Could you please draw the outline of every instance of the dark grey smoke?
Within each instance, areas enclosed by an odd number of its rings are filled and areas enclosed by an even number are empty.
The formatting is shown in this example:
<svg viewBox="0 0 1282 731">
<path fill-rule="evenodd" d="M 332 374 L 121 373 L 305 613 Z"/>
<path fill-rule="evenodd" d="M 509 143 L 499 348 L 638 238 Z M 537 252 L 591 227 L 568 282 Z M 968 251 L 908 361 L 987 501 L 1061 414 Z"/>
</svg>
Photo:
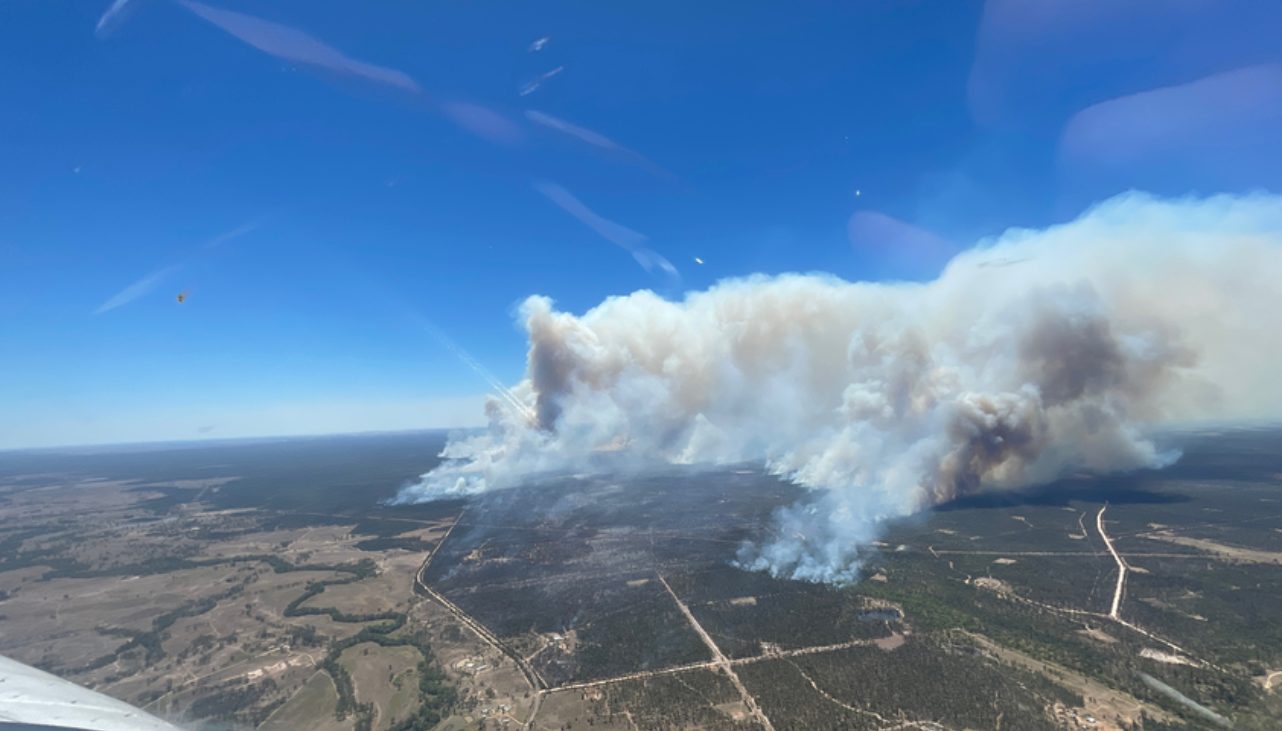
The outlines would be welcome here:
<svg viewBox="0 0 1282 731">
<path fill-rule="evenodd" d="M 408 501 L 515 486 L 541 470 L 581 470 L 603 452 L 640 467 L 658 463 L 728 464 L 755 459 L 817 494 L 776 516 L 776 542 L 743 548 L 741 565 L 805 580 L 844 582 L 856 576 L 860 545 L 874 539 L 880 522 L 983 489 L 1011 488 L 1048 481 L 1067 472 L 1124 470 L 1165 465 L 1179 455 L 1160 452 L 1145 435 L 1147 428 L 1179 420 L 1282 415 L 1282 382 L 1274 376 L 1282 342 L 1282 199 L 1267 195 L 1164 201 L 1134 193 L 1109 201 L 1071 223 L 1041 231 L 1015 231 L 956 256 L 936 280 L 926 283 L 854 283 L 821 274 L 730 279 L 673 303 L 645 290 L 609 300 L 581 315 L 558 311 L 547 298 L 530 297 L 520 313 L 530 341 L 527 376 L 510 394 L 535 412 L 533 423 L 509 409 L 491 408 L 489 432 L 449 444 L 443 464 L 401 495 Z M 996 259 L 1019 260 L 1020 266 L 985 266 Z"/>
</svg>

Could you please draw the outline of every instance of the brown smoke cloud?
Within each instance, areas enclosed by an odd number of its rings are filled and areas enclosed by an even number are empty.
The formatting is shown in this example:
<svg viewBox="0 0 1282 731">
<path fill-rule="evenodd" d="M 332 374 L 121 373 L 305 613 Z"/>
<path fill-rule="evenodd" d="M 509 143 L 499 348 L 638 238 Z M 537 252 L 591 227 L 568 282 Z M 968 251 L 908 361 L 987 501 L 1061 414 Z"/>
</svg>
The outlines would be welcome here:
<svg viewBox="0 0 1282 731">
<path fill-rule="evenodd" d="M 536 418 L 495 399 L 489 405 L 490 430 L 449 444 L 444 464 L 401 493 L 409 501 L 509 487 L 544 471 L 582 471 L 607 458 L 611 467 L 660 463 L 721 464 L 761 459 L 775 472 L 817 492 L 805 505 L 779 511 L 776 543 L 744 547 L 740 565 L 801 579 L 840 582 L 854 578 L 858 546 L 874 538 L 879 522 L 986 488 L 1011 488 L 1047 481 L 1070 471 L 1105 472 L 1163 465 L 1178 455 L 1161 453 L 1144 434 L 1155 425 L 1186 420 L 1282 415 L 1282 384 L 1273 374 L 1282 345 L 1282 199 L 1267 195 L 1168 200 L 1130 193 L 1108 201 L 1070 223 L 1040 231 L 1016 230 L 957 255 L 936 280 L 924 284 L 852 282 L 821 275 L 758 276 L 726 281 L 674 303 L 647 291 L 610 299 L 582 315 L 559 312 L 547 298 L 530 297 L 520 313 L 530 339 L 527 378 L 510 391 Z"/>
</svg>

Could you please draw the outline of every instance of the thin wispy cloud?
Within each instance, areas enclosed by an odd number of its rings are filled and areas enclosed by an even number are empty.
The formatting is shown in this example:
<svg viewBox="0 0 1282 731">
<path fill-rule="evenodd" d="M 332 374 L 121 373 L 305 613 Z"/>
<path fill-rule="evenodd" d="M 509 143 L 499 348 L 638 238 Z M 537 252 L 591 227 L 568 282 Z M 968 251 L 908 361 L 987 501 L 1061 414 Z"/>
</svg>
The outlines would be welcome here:
<svg viewBox="0 0 1282 731">
<path fill-rule="evenodd" d="M 94 311 L 94 315 L 99 315 L 138 299 L 152 292 L 159 284 L 182 268 L 202 251 L 212 248 L 254 230 L 261 221 L 257 219 L 242 226 L 213 238 L 201 246 L 194 252 L 181 262 L 153 271 L 125 288 L 102 304 Z"/>
<path fill-rule="evenodd" d="M 983 125 L 1025 124 L 1044 115 L 1053 119 L 1070 108 L 1138 90 L 1137 83 L 1152 88 L 1165 87 L 1234 68 L 1278 59 L 1276 2 L 1216 2 L 1212 0 L 1077 0 L 1030 2 L 1026 0 L 987 0 L 983 6 L 967 88 L 968 103 L 975 120 Z M 1083 83 L 1083 74 L 1102 74 L 1095 83 Z M 1142 59 L 1143 73 L 1137 75 L 1135 65 Z"/>
<path fill-rule="evenodd" d="M 439 328 L 428 321 L 424 328 L 440 343 L 488 384 L 502 400 L 504 407 L 510 409 L 525 419 L 526 423 L 536 423 L 537 419 L 533 410 L 469 353 L 451 339 Z"/>
<path fill-rule="evenodd" d="M 174 0 L 177 4 L 254 48 L 286 61 L 320 68 L 427 96 L 417 82 L 404 72 L 355 59 L 295 28 L 246 14 L 217 8 L 192 0 Z M 544 195 L 609 240 L 627 250 L 648 272 L 658 268 L 671 275 L 679 276 L 675 267 L 664 257 L 644 245 L 645 236 L 597 215 L 575 197 L 556 184 L 543 182 L 535 185 Z M 515 148 L 525 142 L 526 132 L 521 126 L 504 115 L 482 105 L 460 101 L 436 102 L 428 98 L 439 113 L 467 132 L 496 145 Z M 524 115 L 528 121 L 572 137 L 591 146 L 613 153 L 662 177 L 672 178 L 671 174 L 639 154 L 594 131 L 535 110 L 527 110 Z M 126 289 L 99 308 L 98 313 L 113 309 L 146 294 L 177 267 L 171 267 L 154 272 Z M 146 0 L 115 0 L 99 21 L 99 29 L 109 32 Z M 530 94 L 565 69 L 559 65 L 528 82 L 520 91 L 522 96 Z M 211 242 L 210 247 L 254 228 L 252 223 Z M 549 42 L 546 36 L 530 44 L 529 51 L 539 51 Z"/>
<path fill-rule="evenodd" d="M 1141 92 L 1096 104 L 1075 114 L 1066 124 L 1060 143 L 1061 164 L 1102 168 L 1118 168 L 1130 164 L 1193 157 L 1223 159 L 1230 150 L 1244 157 L 1257 152 L 1263 144 L 1274 138 L 1282 122 L 1282 64 L 1264 64 L 1228 71 L 1183 84 Z"/>
<path fill-rule="evenodd" d="M 521 143 L 526 135 L 519 125 L 491 109 L 474 103 L 457 101 L 435 104 L 413 78 L 401 71 L 348 57 L 340 51 L 295 28 L 241 13 L 219 9 L 193 0 L 173 0 L 198 16 L 251 46 L 288 62 L 307 65 L 401 89 L 421 95 L 448 119 L 466 131 L 489 142 L 510 147 Z M 136 12 L 135 6 L 151 0 L 117 0 L 99 22 L 99 27 L 117 27 L 126 13 Z M 561 71 L 560 67 L 539 77 L 533 83 L 537 85 Z"/>
<path fill-rule="evenodd" d="M 266 53 L 288 61 L 316 66 L 340 73 L 351 75 L 414 92 L 422 92 L 421 87 L 408 75 L 401 71 L 350 58 L 334 48 L 294 28 L 240 13 L 214 8 L 192 0 L 174 0 L 179 4 L 242 41 Z"/>
<path fill-rule="evenodd" d="M 114 0 L 100 18 L 95 28 L 95 35 L 100 39 L 105 39 L 121 27 L 128 19 L 134 15 L 146 4 L 152 0 Z"/>
<path fill-rule="evenodd" d="M 101 38 L 109 34 L 116 24 L 118 19 L 125 8 L 130 2 L 130 0 L 115 0 L 108 8 L 100 18 L 96 26 L 95 33 Z"/>
<path fill-rule="evenodd" d="M 240 13 L 218 9 L 193 0 L 174 0 L 179 4 L 242 41 L 262 51 L 287 61 L 304 64 L 398 88 L 428 97 L 421 86 L 406 73 L 355 59 L 295 28 Z M 460 128 L 491 143 L 509 147 L 519 145 L 526 137 L 521 127 L 504 116 L 486 107 L 469 102 L 451 101 L 439 103 L 437 110 Z M 540 77 L 540 82 L 556 73 L 559 69 Z"/>
<path fill-rule="evenodd" d="M 644 235 L 598 215 L 560 185 L 550 182 L 542 181 L 535 184 L 535 188 L 553 202 L 610 241 L 630 251 L 635 247 L 643 244 L 649 238 Z"/>
<path fill-rule="evenodd" d="M 523 85 L 519 93 L 522 96 L 527 96 L 540 88 L 543 83 L 557 75 L 564 70 L 564 66 L 559 66 L 536 77 L 532 80 Z"/>
<path fill-rule="evenodd" d="M 534 184 L 536 189 L 554 203 L 608 240 L 630 252 L 639 264 L 649 272 L 658 267 L 670 275 L 680 276 L 677 270 L 666 258 L 644 245 L 648 237 L 598 215 L 568 191 L 559 185 L 548 181 L 541 181 Z"/>
<path fill-rule="evenodd" d="M 243 13 L 221 9 L 193 0 L 173 0 L 179 5 L 252 47 L 288 62 L 314 67 L 400 89 L 419 95 L 450 121 L 466 131 L 490 143 L 513 148 L 524 142 L 526 134 L 520 125 L 491 108 L 470 102 L 433 100 L 414 79 L 404 72 L 353 58 L 296 28 Z M 662 177 L 671 178 L 671 174 L 642 156 L 593 131 L 537 111 L 526 111 L 528 121 L 571 136 L 592 146 L 611 151 Z M 150 0 L 115 0 L 99 20 L 97 31 L 100 37 L 105 37 Z M 564 66 L 557 66 L 523 85 L 519 92 L 523 97 L 534 92 L 550 79 L 563 72 Z M 531 52 L 542 50 L 550 40 L 542 36 L 528 47 Z"/>
<path fill-rule="evenodd" d="M 94 314 L 99 315 L 119 307 L 150 293 L 165 279 L 172 274 L 182 268 L 181 264 L 167 267 L 153 272 L 131 284 L 109 299 L 96 309 Z"/>
<path fill-rule="evenodd" d="M 626 149 L 605 136 L 588 129 L 578 126 L 544 113 L 534 110 L 527 110 L 524 115 L 530 121 L 575 137 L 589 144 L 609 150 L 622 150 Z"/>
<path fill-rule="evenodd" d="M 847 230 L 849 239 L 854 250 L 877 262 L 890 267 L 896 276 L 914 276 L 936 272 L 957 252 L 958 247 L 932 232 L 876 211 L 865 210 L 855 212 L 848 220 Z"/>
<path fill-rule="evenodd" d="M 486 107 L 468 102 L 445 102 L 440 105 L 441 112 L 458 126 L 474 135 L 492 143 L 509 147 L 519 145 L 525 138 L 525 134 L 521 127 L 504 116 Z"/>
<path fill-rule="evenodd" d="M 662 178 L 672 180 L 676 176 L 639 153 L 629 149 L 601 134 L 537 110 L 525 110 L 525 117 L 531 122 L 576 138 L 590 145 L 610 152 Z"/>
<path fill-rule="evenodd" d="M 222 234 L 207 242 L 204 248 L 211 248 L 230 240 L 252 231 L 257 228 L 262 219 L 256 219 L 244 225 L 226 233 Z"/>
</svg>

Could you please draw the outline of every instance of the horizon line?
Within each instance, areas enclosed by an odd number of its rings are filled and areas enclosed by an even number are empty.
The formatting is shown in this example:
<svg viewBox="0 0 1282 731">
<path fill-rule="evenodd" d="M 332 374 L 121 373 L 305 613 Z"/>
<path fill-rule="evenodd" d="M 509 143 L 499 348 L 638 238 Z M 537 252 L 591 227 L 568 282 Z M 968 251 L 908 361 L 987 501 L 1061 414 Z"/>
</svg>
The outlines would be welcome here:
<svg viewBox="0 0 1282 731">
<path fill-rule="evenodd" d="M 36 447 L 0 447 L 0 456 L 19 453 L 46 452 L 60 452 L 90 450 L 97 452 L 128 451 L 148 451 L 152 449 L 181 448 L 192 446 L 230 446 L 234 443 L 253 443 L 341 437 L 384 436 L 437 433 L 445 434 L 478 430 L 485 427 L 427 427 L 414 429 L 369 430 L 345 432 L 306 433 L 189 439 L 185 438 L 137 441 L 83 443 Z"/>
</svg>

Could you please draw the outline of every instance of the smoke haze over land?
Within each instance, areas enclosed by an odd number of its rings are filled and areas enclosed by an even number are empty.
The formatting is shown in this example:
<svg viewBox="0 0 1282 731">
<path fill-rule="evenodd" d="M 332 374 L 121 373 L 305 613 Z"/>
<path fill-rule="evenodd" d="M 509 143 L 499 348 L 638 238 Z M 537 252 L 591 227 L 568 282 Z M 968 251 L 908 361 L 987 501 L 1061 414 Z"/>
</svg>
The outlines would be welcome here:
<svg viewBox="0 0 1282 731">
<path fill-rule="evenodd" d="M 764 276 L 727 280 L 673 303 L 647 291 L 609 299 L 580 316 L 558 311 L 546 297 L 530 297 L 520 310 L 530 343 L 526 378 L 510 391 L 536 415 L 534 420 L 496 397 L 487 404 L 488 432 L 451 441 L 443 463 L 398 498 L 409 502 L 510 487 L 545 471 L 637 468 L 658 463 L 725 464 L 753 460 L 815 492 L 812 500 L 777 513 L 774 542 L 740 550 L 740 565 L 798 579 L 839 582 L 855 579 L 859 546 L 873 539 L 879 523 L 985 488 L 1012 488 L 1043 482 L 1073 471 L 1103 472 L 1160 466 L 1179 456 L 1162 452 L 1144 435 L 1147 427 L 1181 420 L 1275 416 L 1282 412 L 1282 387 L 1273 374 L 1282 350 L 1282 198 L 1265 195 L 1166 200 L 1130 193 L 1113 199 L 1066 224 L 1038 231 L 1016 230 L 955 256 L 936 280 L 924 283 L 852 283 L 827 274 Z"/>
</svg>

